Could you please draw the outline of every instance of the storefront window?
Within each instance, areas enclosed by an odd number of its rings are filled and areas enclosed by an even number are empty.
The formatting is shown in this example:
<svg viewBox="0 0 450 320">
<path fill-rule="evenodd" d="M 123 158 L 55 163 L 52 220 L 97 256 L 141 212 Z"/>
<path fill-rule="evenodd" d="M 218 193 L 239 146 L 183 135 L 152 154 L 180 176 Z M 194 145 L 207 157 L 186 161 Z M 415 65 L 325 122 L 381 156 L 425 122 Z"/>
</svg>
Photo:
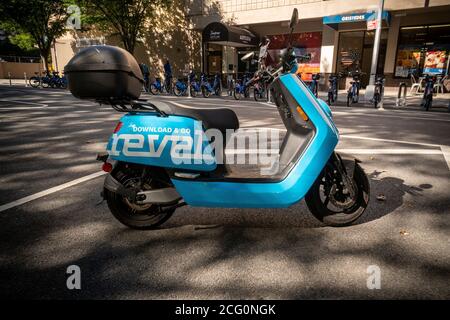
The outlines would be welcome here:
<svg viewBox="0 0 450 320">
<path fill-rule="evenodd" d="M 299 69 L 298 71 L 301 75 L 303 80 L 311 80 L 313 74 L 320 73 L 320 62 L 322 39 L 322 32 L 307 32 L 303 33 L 296 33 L 292 35 L 292 42 L 297 56 L 309 54 L 311 55 L 310 61 L 303 63 L 299 63 Z M 268 53 L 269 53 L 270 60 L 267 64 L 277 64 L 280 59 L 280 50 L 286 48 L 286 38 L 288 35 L 283 34 L 281 35 L 277 35 L 269 36 L 270 42 Z"/>
<path fill-rule="evenodd" d="M 354 31 L 350 32 L 344 32 L 340 34 L 339 41 L 339 47 L 337 71 L 346 73 L 351 72 L 356 70 L 360 70 L 361 66 L 362 59 L 363 47 L 364 31 Z"/>
<path fill-rule="evenodd" d="M 357 70 L 363 73 L 361 81 L 363 87 L 367 85 L 371 69 L 373 50 L 375 35 L 375 31 L 351 31 L 347 32 L 341 32 L 339 38 L 339 42 L 337 62 L 337 71 L 346 74 Z M 385 54 L 386 50 L 388 33 L 387 29 L 383 29 L 381 33 L 379 55 L 377 69 L 377 74 L 383 74 L 384 68 Z"/>
<path fill-rule="evenodd" d="M 423 26 L 405 27 L 401 28 L 400 32 L 395 71 L 395 77 L 407 78 L 412 74 L 418 76 L 425 74 L 447 74 L 449 66 L 450 38 L 450 25 L 436 25 L 432 26 Z"/>
</svg>

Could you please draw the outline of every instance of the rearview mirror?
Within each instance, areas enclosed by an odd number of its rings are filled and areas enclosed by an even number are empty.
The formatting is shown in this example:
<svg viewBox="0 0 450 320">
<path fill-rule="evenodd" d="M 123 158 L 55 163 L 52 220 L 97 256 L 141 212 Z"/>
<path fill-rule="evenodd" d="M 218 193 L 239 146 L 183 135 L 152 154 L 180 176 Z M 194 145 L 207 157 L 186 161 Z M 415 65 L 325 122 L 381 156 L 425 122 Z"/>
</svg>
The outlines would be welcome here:
<svg viewBox="0 0 450 320">
<path fill-rule="evenodd" d="M 289 26 L 291 30 L 292 29 L 296 26 L 296 25 L 298 22 L 298 12 L 297 8 L 294 8 L 291 18 Z"/>
<path fill-rule="evenodd" d="M 250 52 L 248 53 L 241 58 L 241 61 L 246 61 L 253 57 L 254 56 L 254 52 Z"/>
</svg>

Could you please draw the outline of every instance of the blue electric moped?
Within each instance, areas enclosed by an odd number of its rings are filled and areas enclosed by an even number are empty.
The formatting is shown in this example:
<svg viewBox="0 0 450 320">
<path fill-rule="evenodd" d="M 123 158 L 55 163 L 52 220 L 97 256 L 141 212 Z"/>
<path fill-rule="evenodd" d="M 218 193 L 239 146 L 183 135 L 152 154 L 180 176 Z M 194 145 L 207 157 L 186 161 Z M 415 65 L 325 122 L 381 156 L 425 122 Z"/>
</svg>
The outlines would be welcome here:
<svg viewBox="0 0 450 320">
<path fill-rule="evenodd" d="M 83 61 L 82 56 L 93 60 L 93 53 L 106 55 L 115 47 L 99 46 L 86 53 L 80 52 L 66 68 L 69 75 L 69 86 L 73 94 L 80 98 L 93 98 L 104 103 L 108 103 L 117 111 L 126 112 L 116 127 L 107 145 L 107 152 L 98 156 L 107 174 L 102 194 L 114 216 L 126 226 L 137 229 L 150 229 L 162 225 L 180 206 L 235 208 L 284 208 L 294 205 L 304 198 L 309 209 L 315 217 L 327 225 L 342 226 L 351 224 L 363 214 L 369 202 L 369 180 L 356 159 L 338 154 L 334 151 L 340 137 L 330 110 L 324 101 L 317 99 L 302 81 L 296 76 L 297 60 L 289 38 L 288 48 L 283 51 L 280 64 L 275 69 L 262 71 L 270 93 L 286 129 L 281 145 L 266 163 L 235 164 L 227 155 L 240 124 L 234 111 L 226 108 L 188 108 L 173 104 L 138 99 L 142 85 L 138 66 L 133 63 L 115 78 L 127 82 L 127 90 L 118 91 L 118 84 L 113 84 L 101 94 L 85 81 L 94 79 L 94 75 L 81 76 L 83 68 L 91 68 L 93 63 Z M 104 63 L 107 59 L 102 55 L 97 60 L 100 67 L 96 67 L 99 81 L 111 72 Z M 298 13 L 295 8 L 290 24 L 291 35 L 298 20 Z M 114 52 L 114 67 L 123 68 L 124 63 L 117 63 L 118 54 Z M 128 56 L 122 60 L 130 61 L 133 57 L 123 50 L 116 48 Z M 102 67 L 109 71 L 102 73 L 98 71 Z M 218 148 L 222 141 L 225 148 Z"/>
</svg>

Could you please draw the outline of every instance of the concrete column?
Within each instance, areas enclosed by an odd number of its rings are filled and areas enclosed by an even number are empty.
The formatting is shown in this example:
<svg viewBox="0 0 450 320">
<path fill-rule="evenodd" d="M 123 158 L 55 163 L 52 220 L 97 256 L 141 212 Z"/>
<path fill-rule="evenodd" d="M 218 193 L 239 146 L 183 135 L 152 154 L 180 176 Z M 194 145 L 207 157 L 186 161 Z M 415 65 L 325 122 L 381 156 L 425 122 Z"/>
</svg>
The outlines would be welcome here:
<svg viewBox="0 0 450 320">
<path fill-rule="evenodd" d="M 320 73 L 331 73 L 335 72 L 335 56 L 336 48 L 338 45 L 337 40 L 338 42 L 338 33 L 332 28 L 326 25 L 323 25 L 322 38 L 321 56 L 320 61 Z"/>
<path fill-rule="evenodd" d="M 395 73 L 395 62 L 398 39 L 400 28 L 401 17 L 392 16 L 391 20 L 391 24 L 389 30 L 387 42 L 386 55 L 384 67 L 384 74 L 390 74 Z"/>
</svg>

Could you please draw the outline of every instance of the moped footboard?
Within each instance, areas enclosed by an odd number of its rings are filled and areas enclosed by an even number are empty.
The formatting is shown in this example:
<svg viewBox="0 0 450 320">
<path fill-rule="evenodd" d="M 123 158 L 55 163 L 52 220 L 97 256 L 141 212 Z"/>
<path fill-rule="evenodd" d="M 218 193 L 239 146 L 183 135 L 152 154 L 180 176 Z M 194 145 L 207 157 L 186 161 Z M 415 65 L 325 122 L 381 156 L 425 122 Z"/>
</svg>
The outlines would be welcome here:
<svg viewBox="0 0 450 320">
<path fill-rule="evenodd" d="M 111 159 L 119 161 L 159 167 L 198 171 L 211 171 L 217 168 L 216 162 L 213 151 L 203 130 L 202 122 L 188 117 L 172 115 L 162 116 L 150 113 L 138 113 L 134 114 L 128 114 L 122 117 L 108 143 L 107 148 L 108 153 Z"/>
<path fill-rule="evenodd" d="M 333 152 L 338 142 L 338 132 L 332 120 L 331 115 L 326 112 L 319 102 L 299 79 L 294 74 L 287 74 L 278 78 L 274 83 L 280 88 L 272 87 L 272 94 L 284 95 L 281 100 L 286 101 L 286 108 L 276 103 L 288 131 L 287 139 L 301 129 L 293 124 L 297 118 L 311 123 L 314 130 L 308 137 L 304 147 L 298 149 L 298 154 L 294 155 L 281 151 L 280 162 L 284 161 L 287 165 L 291 164 L 287 173 L 278 179 L 271 180 L 249 181 L 243 179 L 235 181 L 204 181 L 193 179 L 182 179 L 172 176 L 172 182 L 186 203 L 192 206 L 246 208 L 263 208 L 288 207 L 303 199 L 325 166 Z M 286 141 L 285 145 L 290 142 Z"/>
</svg>

